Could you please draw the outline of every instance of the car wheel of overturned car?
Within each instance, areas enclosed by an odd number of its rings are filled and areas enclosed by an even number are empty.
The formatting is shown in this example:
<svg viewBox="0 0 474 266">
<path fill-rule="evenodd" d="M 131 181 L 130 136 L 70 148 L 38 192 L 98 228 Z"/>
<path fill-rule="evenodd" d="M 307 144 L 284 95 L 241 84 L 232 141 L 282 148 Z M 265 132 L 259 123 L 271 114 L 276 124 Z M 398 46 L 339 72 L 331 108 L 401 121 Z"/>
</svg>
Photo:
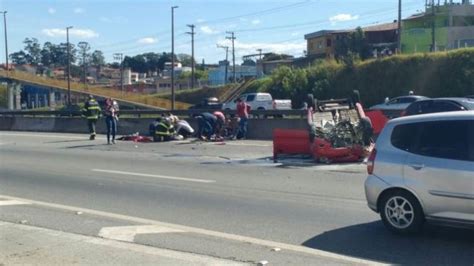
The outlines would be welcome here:
<svg viewBox="0 0 474 266">
<path fill-rule="evenodd" d="M 422 208 L 417 199 L 409 192 L 401 190 L 397 190 L 386 193 L 381 199 L 379 211 L 380 211 L 381 218 L 385 226 L 392 232 L 399 234 L 417 233 L 420 230 L 424 222 L 424 216 Z"/>
</svg>

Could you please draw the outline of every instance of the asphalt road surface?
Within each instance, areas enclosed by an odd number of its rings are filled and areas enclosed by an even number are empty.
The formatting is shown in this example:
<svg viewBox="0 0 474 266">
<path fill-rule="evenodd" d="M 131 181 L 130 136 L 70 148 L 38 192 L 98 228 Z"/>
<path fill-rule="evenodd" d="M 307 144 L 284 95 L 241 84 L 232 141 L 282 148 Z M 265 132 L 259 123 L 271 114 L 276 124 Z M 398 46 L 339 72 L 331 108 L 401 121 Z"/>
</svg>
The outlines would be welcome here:
<svg viewBox="0 0 474 266">
<path fill-rule="evenodd" d="M 103 135 L 90 142 L 85 135 L 14 132 L 0 132 L 0 222 L 13 223 L 21 222 L 39 228 L 171 250 L 212 257 L 238 263 L 255 263 L 268 260 L 269 265 L 348 264 L 374 263 L 432 265 L 442 264 L 474 265 L 474 232 L 470 230 L 439 227 L 427 225 L 421 234 L 414 236 L 399 236 L 389 233 L 383 226 L 377 214 L 367 208 L 364 194 L 365 164 L 317 165 L 305 158 L 287 158 L 278 163 L 273 163 L 271 141 L 237 141 L 222 143 L 206 143 L 191 141 L 163 143 L 138 143 L 119 141 L 114 145 L 106 145 Z M 10 244 L 3 237 L 1 245 Z"/>
</svg>

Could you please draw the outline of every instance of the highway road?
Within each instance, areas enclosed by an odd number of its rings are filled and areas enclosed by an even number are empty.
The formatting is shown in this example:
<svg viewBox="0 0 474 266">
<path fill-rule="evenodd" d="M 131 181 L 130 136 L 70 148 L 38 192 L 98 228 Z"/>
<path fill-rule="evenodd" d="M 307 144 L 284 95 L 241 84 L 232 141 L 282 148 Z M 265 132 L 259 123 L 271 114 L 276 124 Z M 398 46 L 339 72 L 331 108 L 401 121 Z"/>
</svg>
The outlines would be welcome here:
<svg viewBox="0 0 474 266">
<path fill-rule="evenodd" d="M 208 256 L 233 262 L 254 263 L 265 260 L 274 265 L 387 263 L 392 264 L 429 264 L 474 265 L 474 234 L 472 230 L 426 226 L 421 234 L 414 236 L 399 236 L 389 233 L 383 226 L 377 214 L 367 208 L 364 194 L 365 166 L 361 164 L 331 165 L 314 165 L 306 159 L 287 158 L 276 164 L 271 160 L 272 148 L 270 141 L 236 141 L 224 143 L 206 143 L 191 141 L 163 143 L 139 143 L 120 141 L 115 145 L 106 145 L 103 135 L 90 142 L 85 135 L 67 134 L 15 132 L 0 132 L 0 222 L 17 223 L 21 221 L 31 226 L 91 237 Z M 4 237 L 2 245 L 8 244 Z"/>
</svg>

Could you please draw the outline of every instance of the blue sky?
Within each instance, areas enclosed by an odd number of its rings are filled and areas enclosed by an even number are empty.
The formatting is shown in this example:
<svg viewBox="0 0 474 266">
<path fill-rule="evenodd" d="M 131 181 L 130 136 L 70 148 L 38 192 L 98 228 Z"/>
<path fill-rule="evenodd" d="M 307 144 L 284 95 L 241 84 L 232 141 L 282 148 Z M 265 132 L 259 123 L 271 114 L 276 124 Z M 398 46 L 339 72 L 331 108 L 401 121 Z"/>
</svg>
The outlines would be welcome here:
<svg viewBox="0 0 474 266">
<path fill-rule="evenodd" d="M 304 34 L 324 29 L 342 29 L 393 21 L 397 16 L 398 0 L 177 0 L 171 1 L 156 0 L 0 0 L 0 10 L 8 10 L 7 17 L 9 48 L 10 53 L 20 50 L 25 37 L 36 37 L 42 45 L 46 40 L 55 43 L 66 42 L 65 26 L 74 26 L 70 33 L 70 41 L 76 44 L 81 41 L 88 41 L 94 49 L 102 50 L 109 62 L 113 60 L 113 53 L 121 52 L 128 56 L 146 52 L 156 52 L 171 51 L 171 6 L 180 6 L 175 11 L 175 53 L 191 53 L 190 36 L 184 33 L 190 30 L 186 24 L 196 24 L 195 58 L 200 63 L 204 57 L 206 63 L 214 63 L 225 58 L 225 51 L 216 47 L 216 44 L 229 45 L 225 31 L 234 31 L 236 35 L 236 60 L 241 62 L 241 56 L 251 53 L 256 53 L 256 49 L 263 49 L 263 52 L 280 52 L 301 56 L 306 48 Z M 424 9 L 424 0 L 403 0 L 403 18 Z M 2 37 L 0 61 L 4 62 L 4 46 Z M 1 33 L 3 38 L 3 22 Z"/>
</svg>

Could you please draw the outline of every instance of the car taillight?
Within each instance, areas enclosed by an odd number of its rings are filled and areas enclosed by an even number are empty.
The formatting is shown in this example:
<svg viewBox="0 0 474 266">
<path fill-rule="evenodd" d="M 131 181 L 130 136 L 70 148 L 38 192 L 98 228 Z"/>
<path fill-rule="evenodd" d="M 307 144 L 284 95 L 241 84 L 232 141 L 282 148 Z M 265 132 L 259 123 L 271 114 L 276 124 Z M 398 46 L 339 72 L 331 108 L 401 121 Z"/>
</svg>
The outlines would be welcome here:
<svg viewBox="0 0 474 266">
<path fill-rule="evenodd" d="M 376 151 L 375 147 L 374 147 L 370 154 L 368 159 L 367 162 L 367 171 L 370 176 L 373 172 L 375 164 L 375 160 L 377 151 Z"/>
</svg>

